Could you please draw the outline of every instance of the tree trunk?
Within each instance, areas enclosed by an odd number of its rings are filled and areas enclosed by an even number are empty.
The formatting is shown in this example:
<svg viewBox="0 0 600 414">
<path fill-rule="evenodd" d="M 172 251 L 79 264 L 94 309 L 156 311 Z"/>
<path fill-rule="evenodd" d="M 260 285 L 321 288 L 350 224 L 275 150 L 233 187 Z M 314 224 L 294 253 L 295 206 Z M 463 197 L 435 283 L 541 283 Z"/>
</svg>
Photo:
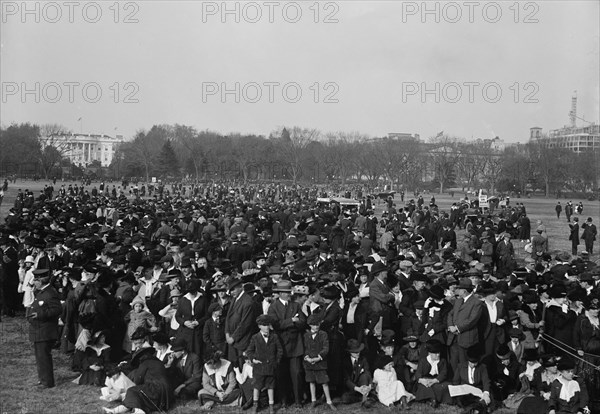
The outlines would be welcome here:
<svg viewBox="0 0 600 414">
<path fill-rule="evenodd" d="M 545 198 L 549 198 L 550 191 L 550 187 L 549 180 L 547 179 L 545 179 Z"/>
</svg>

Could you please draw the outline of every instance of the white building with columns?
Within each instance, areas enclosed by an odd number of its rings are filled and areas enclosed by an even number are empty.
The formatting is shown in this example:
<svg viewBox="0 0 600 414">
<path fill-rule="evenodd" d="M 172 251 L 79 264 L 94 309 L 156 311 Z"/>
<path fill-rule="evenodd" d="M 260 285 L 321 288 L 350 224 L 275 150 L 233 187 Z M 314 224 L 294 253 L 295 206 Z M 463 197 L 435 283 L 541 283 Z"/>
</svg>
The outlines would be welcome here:
<svg viewBox="0 0 600 414">
<path fill-rule="evenodd" d="M 44 146 L 49 145 L 53 146 L 61 153 L 63 157 L 69 158 L 72 163 L 79 166 L 86 167 L 94 161 L 99 161 L 103 167 L 108 167 L 111 163 L 115 154 L 118 145 L 123 142 L 123 135 L 117 135 L 114 137 L 102 134 L 62 134 L 45 137 L 41 139 Z"/>
</svg>

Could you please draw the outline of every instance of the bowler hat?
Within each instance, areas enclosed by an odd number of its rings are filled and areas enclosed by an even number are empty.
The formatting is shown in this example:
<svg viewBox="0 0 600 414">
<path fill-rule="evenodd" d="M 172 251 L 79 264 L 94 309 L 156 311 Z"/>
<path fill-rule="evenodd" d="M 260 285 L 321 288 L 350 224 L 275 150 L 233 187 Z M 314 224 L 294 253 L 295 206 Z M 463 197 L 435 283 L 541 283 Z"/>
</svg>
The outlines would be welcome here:
<svg viewBox="0 0 600 414">
<path fill-rule="evenodd" d="M 187 349 L 187 343 L 185 339 L 181 338 L 176 338 L 171 345 L 171 349 L 173 352 L 182 351 Z"/>
<path fill-rule="evenodd" d="M 429 294 L 432 299 L 436 300 L 440 300 L 444 299 L 445 295 L 444 294 L 444 288 L 438 284 L 434 284 L 429 290 Z"/>
<path fill-rule="evenodd" d="M 355 339 L 349 339 L 347 343 L 347 351 L 351 353 L 360 353 L 364 348 L 364 344 Z"/>
<path fill-rule="evenodd" d="M 457 288 L 462 289 L 464 289 L 468 291 L 472 291 L 474 287 L 474 286 L 472 282 L 469 278 L 462 278 L 459 282 Z"/>
</svg>

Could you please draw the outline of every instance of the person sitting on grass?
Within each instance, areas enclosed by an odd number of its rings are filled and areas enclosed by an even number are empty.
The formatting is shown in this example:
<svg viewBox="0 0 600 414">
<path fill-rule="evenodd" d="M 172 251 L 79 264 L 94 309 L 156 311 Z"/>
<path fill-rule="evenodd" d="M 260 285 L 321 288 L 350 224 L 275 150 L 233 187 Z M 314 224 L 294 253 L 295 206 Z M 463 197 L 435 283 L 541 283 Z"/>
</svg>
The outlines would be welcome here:
<svg viewBox="0 0 600 414">
<path fill-rule="evenodd" d="M 589 412 L 587 405 L 589 400 L 589 396 L 584 382 L 580 379 L 576 379 L 574 374 L 575 364 L 573 360 L 568 357 L 564 357 L 559 360 L 557 368 L 559 373 L 558 377 L 552 384 L 548 404 L 549 414 L 581 414 L 585 412 Z"/>
<path fill-rule="evenodd" d="M 176 387 L 174 391 L 175 396 L 184 399 L 195 399 L 202 386 L 202 367 L 200 359 L 198 355 L 187 351 L 188 347 L 186 341 L 181 338 L 176 338 L 171 345 L 171 353 L 167 357 L 167 361 L 165 365 L 168 371 L 171 382 Z"/>
<path fill-rule="evenodd" d="M 386 355 L 378 356 L 377 364 L 377 368 L 374 373 L 373 378 L 373 383 L 376 384 L 376 390 L 379 401 L 384 405 L 391 408 L 396 402 L 400 401 L 400 409 L 404 410 L 408 409 L 408 402 L 414 399 L 414 395 L 407 392 L 402 382 L 397 379 L 397 375 L 394 366 L 392 357 Z"/>
<path fill-rule="evenodd" d="M 437 408 L 441 402 L 451 404 L 452 401 L 448 398 L 444 399 L 444 388 L 445 384 L 448 379 L 448 361 L 440 357 L 443 350 L 443 344 L 437 340 L 429 340 L 426 344 L 427 356 L 419 361 L 416 374 L 417 384 L 415 393 L 416 401 L 430 401 L 432 408 Z"/>
<path fill-rule="evenodd" d="M 110 346 L 105 343 L 106 334 L 105 331 L 97 331 L 92 336 L 85 350 L 85 354 L 82 361 L 83 371 L 78 382 L 79 385 L 90 385 L 101 386 L 105 383 L 106 375 L 105 369 L 106 365 L 110 363 Z"/>
<path fill-rule="evenodd" d="M 344 361 L 343 365 L 346 391 L 342 396 L 342 402 L 345 404 L 351 404 L 360 401 L 363 408 L 371 408 L 374 403 L 374 399 L 370 396 L 372 389 L 372 378 L 367 360 L 361 353 L 364 349 L 364 344 L 360 343 L 355 339 L 349 339 L 347 345 L 348 355 Z"/>
<path fill-rule="evenodd" d="M 168 410 L 173 400 L 167 372 L 164 363 L 155 357 L 155 349 L 151 347 L 142 347 L 135 352 L 131 358 L 131 365 L 133 369 L 128 376 L 136 385 L 127 389 L 125 397 L 122 404 L 112 409 L 103 406 L 103 412 L 111 414 L 120 414 L 133 412 L 133 414 L 144 414 L 159 411 L 163 411 Z"/>
<path fill-rule="evenodd" d="M 228 405 L 236 405 L 241 394 L 240 390 L 237 386 L 236 376 L 231 362 L 223 358 L 223 352 L 218 350 L 212 353 L 214 354 L 204 363 L 202 378 L 202 388 L 198 393 L 198 398 L 203 405 L 202 409 L 207 410 L 212 409 L 215 404 Z"/>
<path fill-rule="evenodd" d="M 106 373 L 105 386 L 101 388 L 101 394 L 100 399 L 110 402 L 117 401 L 121 401 L 125 398 L 126 392 L 130 387 L 135 386 L 135 383 L 128 378 L 121 370 L 120 367 L 114 364 L 108 364 L 106 367 Z"/>
</svg>

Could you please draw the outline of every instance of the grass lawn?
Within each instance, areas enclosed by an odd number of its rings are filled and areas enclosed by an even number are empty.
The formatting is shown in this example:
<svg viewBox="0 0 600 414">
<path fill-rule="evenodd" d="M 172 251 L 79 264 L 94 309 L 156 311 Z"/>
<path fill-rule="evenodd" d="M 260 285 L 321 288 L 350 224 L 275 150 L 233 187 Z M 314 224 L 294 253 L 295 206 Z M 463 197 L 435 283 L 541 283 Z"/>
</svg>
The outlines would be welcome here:
<svg viewBox="0 0 600 414">
<path fill-rule="evenodd" d="M 98 387 L 76 385 L 70 382 L 78 376 L 69 369 L 70 364 L 69 357 L 57 350 L 53 351 L 56 388 L 41 390 L 36 389 L 37 377 L 35 361 L 31 344 L 28 340 L 28 324 L 22 316 L 13 318 L 4 318 L 0 324 L 0 414 L 62 414 L 101 413 L 101 407 L 110 405 L 99 399 L 100 391 Z M 456 407 L 442 405 L 436 410 L 425 404 L 412 404 L 410 412 L 415 414 L 438 413 L 458 414 L 460 410 Z M 197 400 L 184 403 L 179 403 L 168 412 L 171 414 L 191 414 L 199 411 L 200 404 Z M 337 405 L 341 413 L 361 413 L 366 411 L 357 404 L 347 406 Z M 368 411 L 375 414 L 391 412 L 391 410 L 379 404 Z M 240 408 L 215 408 L 215 411 L 223 413 L 244 413 Z M 309 411 L 308 409 L 282 409 L 277 412 L 293 414 Z M 332 412 L 321 405 L 312 411 L 320 413 Z M 512 411 L 502 409 L 495 412 L 499 414 L 506 414 Z"/>
<path fill-rule="evenodd" d="M 100 389 L 93 387 L 76 385 L 71 382 L 77 375 L 69 370 L 70 362 L 67 356 L 57 351 L 54 352 L 55 377 L 57 385 L 54 389 L 36 390 L 37 376 L 32 348 L 28 338 L 28 324 L 23 317 L 3 318 L 0 324 L 0 414 L 27 413 L 54 414 L 97 413 L 105 403 L 98 399 Z M 554 209 L 557 199 L 525 198 L 511 200 L 511 202 L 524 202 L 534 231 L 538 218 L 546 225 L 549 238 L 551 251 L 566 250 L 570 253 L 569 228 L 564 215 L 557 221 Z M 4 217 L 12 206 L 18 188 L 28 188 L 37 195 L 46 182 L 25 182 L 19 181 L 15 184 L 10 184 L 9 189 L 0 208 L 0 217 Z M 600 203 L 584 201 L 584 212 L 580 219 L 580 223 L 590 215 L 598 226 L 600 214 Z M 436 410 L 421 404 L 415 404 L 410 411 L 414 413 L 459 413 L 458 408 L 443 406 Z M 200 406 L 196 401 L 176 405 L 170 412 L 185 414 L 196 412 Z M 448 209 L 453 202 L 458 200 L 458 196 L 452 198 L 448 195 L 435 195 L 437 202 L 441 209 Z M 363 412 L 358 404 L 339 408 L 344 413 Z M 513 241 L 518 258 L 524 258 L 523 244 L 518 241 Z M 376 413 L 390 411 L 384 407 L 378 407 L 369 411 Z M 217 409 L 221 412 L 239 412 L 234 409 Z M 307 410 L 282 410 L 282 412 L 303 411 Z M 499 410 L 498 413 L 508 413 L 508 410 Z M 327 411 L 320 406 L 316 411 Z M 597 249 L 593 259 L 598 260 Z M 427 203 L 430 196 L 424 196 Z M 573 199 L 573 204 L 581 201 Z M 568 200 L 560 200 L 563 205 Z M 398 197 L 397 206 L 401 205 Z M 580 252 L 584 248 L 580 244 Z M 382 205 L 376 209 L 381 210 Z"/>
</svg>

